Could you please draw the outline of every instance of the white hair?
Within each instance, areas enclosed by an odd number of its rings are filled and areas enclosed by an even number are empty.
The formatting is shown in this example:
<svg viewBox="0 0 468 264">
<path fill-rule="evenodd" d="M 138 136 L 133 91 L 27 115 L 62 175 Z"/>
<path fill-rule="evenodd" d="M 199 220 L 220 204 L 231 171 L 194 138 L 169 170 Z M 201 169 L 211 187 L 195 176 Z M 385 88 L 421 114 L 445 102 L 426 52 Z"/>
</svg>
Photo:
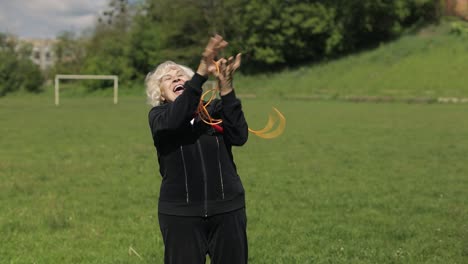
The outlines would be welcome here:
<svg viewBox="0 0 468 264">
<path fill-rule="evenodd" d="M 146 91 L 148 104 L 154 107 L 160 105 L 163 101 L 161 97 L 161 91 L 160 86 L 161 82 L 161 78 L 165 75 L 171 70 L 176 69 L 182 69 L 183 71 L 188 77 L 190 79 L 194 74 L 193 70 L 192 70 L 186 66 L 178 64 L 172 61 L 165 61 L 157 66 L 152 72 L 148 73 L 145 79 Z"/>
</svg>

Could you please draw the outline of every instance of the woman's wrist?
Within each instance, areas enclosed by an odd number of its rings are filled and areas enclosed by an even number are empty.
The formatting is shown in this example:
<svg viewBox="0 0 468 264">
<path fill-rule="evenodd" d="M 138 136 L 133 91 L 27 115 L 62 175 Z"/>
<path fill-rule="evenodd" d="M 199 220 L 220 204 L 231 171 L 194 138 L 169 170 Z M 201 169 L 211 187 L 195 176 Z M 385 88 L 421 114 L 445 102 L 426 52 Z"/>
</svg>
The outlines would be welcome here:
<svg viewBox="0 0 468 264">
<path fill-rule="evenodd" d="M 218 80 L 218 86 L 220 91 L 220 95 L 222 96 L 227 94 L 231 92 L 234 88 L 232 82 L 232 80 L 228 81 L 229 80 L 223 80 L 225 81 Z"/>
<path fill-rule="evenodd" d="M 224 96 L 232 92 L 233 90 L 233 88 L 232 87 L 228 88 L 225 87 L 225 88 L 220 89 L 220 96 Z"/>
<path fill-rule="evenodd" d="M 205 62 L 202 60 L 199 65 L 197 69 L 196 73 L 204 77 L 208 77 L 209 73 L 207 68 L 208 68 Z"/>
</svg>

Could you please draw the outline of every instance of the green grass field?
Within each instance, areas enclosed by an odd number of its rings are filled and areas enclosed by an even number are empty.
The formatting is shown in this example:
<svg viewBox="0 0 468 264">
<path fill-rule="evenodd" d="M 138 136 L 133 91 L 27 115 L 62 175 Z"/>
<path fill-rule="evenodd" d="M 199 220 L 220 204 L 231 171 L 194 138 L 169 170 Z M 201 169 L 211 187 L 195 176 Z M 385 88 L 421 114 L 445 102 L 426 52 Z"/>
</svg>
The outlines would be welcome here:
<svg viewBox="0 0 468 264">
<path fill-rule="evenodd" d="M 235 149 L 236 162 L 247 193 L 248 228 L 251 263 L 468 263 L 468 138 L 468 105 L 416 104 L 361 104 L 325 101 L 320 102 L 267 99 L 243 99 L 244 109 L 251 128 L 262 128 L 272 105 L 278 107 L 287 118 L 287 128 L 282 136 L 273 140 L 263 140 L 252 135 L 244 147 Z M 110 97 L 63 98 L 59 107 L 54 106 L 52 97 L 38 96 L 13 96 L 0 99 L 0 263 L 162 263 L 163 246 L 157 220 L 157 200 L 160 181 L 155 153 L 147 123 L 147 108 L 144 97 L 121 97 L 119 105 L 113 105 Z"/>
</svg>

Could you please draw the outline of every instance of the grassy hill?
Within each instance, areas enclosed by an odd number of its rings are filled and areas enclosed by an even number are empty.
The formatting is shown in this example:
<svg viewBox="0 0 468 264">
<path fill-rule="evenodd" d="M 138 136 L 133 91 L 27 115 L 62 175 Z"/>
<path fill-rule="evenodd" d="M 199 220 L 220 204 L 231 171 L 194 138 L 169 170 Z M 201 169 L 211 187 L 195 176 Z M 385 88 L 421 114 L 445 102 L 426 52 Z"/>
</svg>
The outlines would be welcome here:
<svg viewBox="0 0 468 264">
<path fill-rule="evenodd" d="M 466 72 L 468 68 L 468 23 L 452 18 L 447 18 L 436 25 L 430 25 L 417 30 L 412 30 L 394 41 L 382 44 L 376 48 L 329 61 L 302 66 L 279 72 L 255 75 L 237 75 L 235 83 L 238 94 L 245 97 L 270 98 L 282 98 L 353 99 L 357 100 L 364 99 L 393 100 L 420 99 L 427 101 L 450 97 L 468 98 L 468 76 Z M 81 97 L 112 96 L 112 88 L 95 91 L 90 96 L 89 81 L 74 81 L 61 84 L 61 96 L 70 98 Z M 143 80 L 131 85 L 121 85 L 119 95 L 133 95 L 145 97 Z M 54 92 L 53 82 L 45 88 L 43 96 L 52 97 Z M 24 96 L 20 91 L 17 96 Z"/>
<path fill-rule="evenodd" d="M 432 98 L 443 97 L 468 97 L 468 76 L 466 72 L 468 68 L 468 24 L 458 20 L 447 18 L 438 25 L 431 25 L 416 31 L 407 34 L 392 42 L 381 45 L 374 49 L 327 62 L 302 67 L 275 74 L 266 74 L 258 76 L 243 76 L 237 79 L 237 86 L 241 93 L 255 95 L 259 97 L 267 96 L 340 98 L 352 96 L 373 96 L 397 98 L 420 97 Z"/>
</svg>

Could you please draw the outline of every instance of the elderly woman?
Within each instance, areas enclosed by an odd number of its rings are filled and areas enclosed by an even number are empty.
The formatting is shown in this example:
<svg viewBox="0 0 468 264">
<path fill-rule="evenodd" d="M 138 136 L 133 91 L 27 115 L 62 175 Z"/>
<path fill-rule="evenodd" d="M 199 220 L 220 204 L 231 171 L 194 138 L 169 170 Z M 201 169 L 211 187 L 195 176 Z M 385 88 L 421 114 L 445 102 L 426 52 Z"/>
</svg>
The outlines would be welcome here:
<svg viewBox="0 0 468 264">
<path fill-rule="evenodd" d="M 146 77 L 146 86 L 149 102 L 153 107 L 149 113 L 149 124 L 157 154 L 162 181 L 160 191 L 158 210 L 159 222 L 165 247 L 165 263 L 205 263 L 206 255 L 210 255 L 211 263 L 234 264 L 247 263 L 248 253 L 246 230 L 246 220 L 244 190 L 233 160 L 232 146 L 241 146 L 247 141 L 248 127 L 239 101 L 236 97 L 232 83 L 233 72 L 240 66 L 240 54 L 233 59 L 214 61 L 218 52 L 225 48 L 227 44 L 220 35 L 211 38 L 204 51 L 196 73 L 184 66 L 168 61 L 161 64 Z M 206 107 L 212 118 L 222 119 L 222 124 L 208 124 L 202 121 L 197 111 L 202 94 L 202 86 L 210 74 L 217 76 L 221 99 L 215 99 Z"/>
</svg>

